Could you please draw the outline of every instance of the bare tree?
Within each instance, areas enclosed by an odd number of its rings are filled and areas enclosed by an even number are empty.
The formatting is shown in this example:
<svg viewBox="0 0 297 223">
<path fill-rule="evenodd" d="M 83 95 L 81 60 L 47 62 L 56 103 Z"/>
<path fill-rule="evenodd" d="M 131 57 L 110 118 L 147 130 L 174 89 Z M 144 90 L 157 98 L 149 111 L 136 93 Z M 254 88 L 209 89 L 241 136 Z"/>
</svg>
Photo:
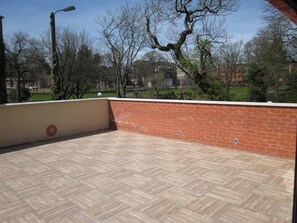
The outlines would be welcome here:
<svg viewBox="0 0 297 223">
<path fill-rule="evenodd" d="M 183 0 L 170 0 L 166 1 L 156 0 L 147 0 L 146 3 L 145 13 L 146 17 L 146 29 L 151 41 L 151 47 L 162 51 L 171 52 L 173 57 L 177 64 L 195 84 L 198 87 L 205 93 L 208 91 L 208 86 L 205 80 L 206 72 L 206 67 L 202 64 L 205 63 L 211 59 L 211 54 L 210 50 L 214 41 L 223 33 L 220 24 L 217 27 L 214 22 L 218 16 L 223 16 L 237 9 L 237 0 Z M 193 64 L 185 54 L 185 45 L 193 35 L 195 36 L 194 40 L 197 48 L 200 52 L 200 62 L 203 63 L 199 66 L 193 66 Z M 168 33 L 178 33 L 173 36 L 171 34 L 171 39 L 167 39 L 167 44 L 162 43 L 164 38 L 164 36 L 157 35 L 158 31 L 160 34 L 160 29 L 164 30 L 169 26 Z M 210 21 L 209 18 L 213 16 L 214 20 Z"/>
<path fill-rule="evenodd" d="M 7 43 L 6 46 L 7 57 L 8 75 L 15 80 L 16 80 L 17 84 L 17 101 L 20 102 L 23 100 L 22 97 L 22 92 L 24 88 L 25 82 L 25 77 L 29 72 L 28 56 L 30 43 L 29 45 L 30 40 L 28 35 L 27 34 L 22 32 L 17 32 L 19 33 L 13 33 L 11 37 L 9 38 Z"/>
<path fill-rule="evenodd" d="M 44 75 L 46 76 L 50 75 L 51 69 L 51 58 L 50 47 L 47 47 L 46 38 L 45 40 L 46 35 L 45 35 L 40 38 L 42 39 L 33 39 L 31 40 L 30 59 L 38 66 L 40 75 L 41 74 L 43 74 L 41 78 L 42 79 L 44 79 Z M 49 38 L 48 41 L 50 41 Z"/>
<path fill-rule="evenodd" d="M 4 18 L 4 17 L 0 15 L 0 104 L 5 103 L 7 103 L 7 99 L 6 84 L 6 64 L 5 51 L 5 47 L 3 37 L 2 19 Z"/>
<path fill-rule="evenodd" d="M 297 29 L 296 24 L 295 24 L 286 16 L 281 12 L 267 2 L 266 3 L 266 4 L 263 11 L 264 16 L 263 19 L 267 24 L 267 28 L 271 29 L 271 34 L 276 35 L 282 35 L 282 40 L 288 52 L 289 59 L 292 61 L 297 62 Z"/>
<path fill-rule="evenodd" d="M 78 98 L 82 98 L 85 93 L 89 90 L 92 85 L 91 83 L 95 83 L 96 76 L 99 72 L 99 62 L 100 58 L 93 48 L 92 42 L 85 31 L 77 32 L 68 28 L 57 31 L 57 39 L 58 69 L 58 82 L 61 92 L 58 96 L 59 99 L 68 99 L 72 97 Z M 41 66 L 43 66 L 47 73 L 50 73 L 51 62 L 50 53 L 51 48 L 50 43 L 49 33 L 45 33 L 40 42 L 35 44 L 35 60 L 38 61 Z"/>
<path fill-rule="evenodd" d="M 100 34 L 102 37 L 106 47 L 106 54 L 108 59 L 114 68 L 116 73 L 116 88 L 118 97 L 125 97 L 126 93 L 126 86 L 127 86 L 129 77 L 132 73 L 132 67 L 133 63 L 137 56 L 140 50 L 144 47 L 146 40 L 145 34 L 145 30 L 142 23 L 143 17 L 141 13 L 140 6 L 136 5 L 132 7 L 128 5 L 117 11 L 106 11 L 106 15 L 100 19 L 98 22 L 100 26 Z"/>
<path fill-rule="evenodd" d="M 283 18 L 279 17 L 274 17 L 276 18 L 269 17 L 265 26 L 258 30 L 257 34 L 247 43 L 245 45 L 245 52 L 246 60 L 249 64 L 250 89 L 259 88 L 265 84 L 265 88 L 262 88 L 263 92 L 267 100 L 283 102 L 284 101 L 283 92 L 285 85 L 284 80 L 286 72 L 289 67 L 289 59 L 290 55 L 289 52 L 289 45 L 287 45 L 287 28 L 284 24 Z M 251 92 L 251 99 L 257 98 L 258 91 L 255 91 L 255 93 Z M 259 78 L 260 76 L 263 80 L 259 82 L 252 79 L 253 75 Z"/>
<path fill-rule="evenodd" d="M 236 73 L 239 66 L 242 61 L 242 53 L 243 41 L 238 42 L 223 44 L 220 48 L 218 57 L 219 61 L 219 66 L 223 69 L 224 77 L 224 82 L 227 84 L 228 92 L 230 91 L 230 87 L 231 83 L 234 78 Z"/>
</svg>

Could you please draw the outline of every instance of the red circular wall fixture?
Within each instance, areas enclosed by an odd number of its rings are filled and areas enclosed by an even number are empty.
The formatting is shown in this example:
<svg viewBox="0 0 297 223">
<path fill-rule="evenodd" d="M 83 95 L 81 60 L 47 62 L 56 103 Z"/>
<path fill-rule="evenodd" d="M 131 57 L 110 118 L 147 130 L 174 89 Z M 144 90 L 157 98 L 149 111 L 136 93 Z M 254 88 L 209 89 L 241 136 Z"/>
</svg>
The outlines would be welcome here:
<svg viewBox="0 0 297 223">
<path fill-rule="evenodd" d="M 57 127 L 54 125 L 53 124 L 49 125 L 46 129 L 46 132 L 47 136 L 52 137 L 56 135 L 57 133 Z"/>
</svg>

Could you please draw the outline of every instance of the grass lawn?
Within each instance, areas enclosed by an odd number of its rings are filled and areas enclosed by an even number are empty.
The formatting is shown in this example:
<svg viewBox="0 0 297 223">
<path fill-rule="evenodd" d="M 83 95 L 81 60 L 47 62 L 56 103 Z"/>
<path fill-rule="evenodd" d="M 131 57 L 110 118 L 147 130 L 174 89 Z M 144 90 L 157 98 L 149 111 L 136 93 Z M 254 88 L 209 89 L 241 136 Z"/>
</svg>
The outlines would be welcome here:
<svg viewBox="0 0 297 223">
<path fill-rule="evenodd" d="M 109 91 L 107 92 L 102 92 L 102 96 L 100 97 L 116 97 L 117 93 L 116 95 L 116 92 L 113 92 Z M 99 98 L 97 94 L 99 93 L 97 92 L 95 93 L 89 93 L 85 94 L 83 98 Z"/>
<path fill-rule="evenodd" d="M 33 102 L 40 101 L 49 101 L 51 100 L 51 96 L 50 93 L 35 93 L 33 94 L 32 95 L 32 100 Z M 103 92 L 102 96 L 100 97 L 116 97 L 116 92 Z M 83 98 L 99 98 L 97 94 L 98 93 L 89 93 L 85 94 Z M 30 100 L 31 99 L 27 100 L 30 101 Z"/>
<path fill-rule="evenodd" d="M 230 94 L 233 101 L 248 101 L 249 97 L 249 94 L 248 87 L 234 87 L 230 89 Z M 134 97 L 134 93 L 132 92 L 138 91 L 144 99 L 145 98 L 153 98 L 154 94 L 156 94 L 156 90 L 129 90 L 131 89 L 127 90 L 127 97 Z M 172 92 L 177 95 L 177 94 L 184 93 L 194 93 L 193 89 L 191 88 L 171 88 L 169 89 L 159 90 L 159 94 L 166 94 Z M 51 97 L 50 93 L 36 93 L 32 94 L 32 101 L 50 101 Z M 102 96 L 100 97 L 115 97 L 117 96 L 115 91 L 105 91 L 107 92 L 102 92 Z M 85 94 L 83 98 L 99 98 L 96 91 L 92 93 L 89 93 Z"/>
<path fill-rule="evenodd" d="M 249 101 L 249 91 L 248 87 L 231 87 L 230 90 L 231 101 Z M 193 89 L 193 88 L 188 87 L 190 88 L 180 88 L 174 89 L 176 88 L 161 90 L 160 89 L 159 94 L 166 94 L 172 92 L 177 95 L 177 94 L 186 93 L 195 93 Z M 140 91 L 140 92 L 143 97 L 147 97 L 151 96 L 156 93 L 156 91 L 152 91 L 146 90 L 144 91 Z"/>
<path fill-rule="evenodd" d="M 162 89 L 158 91 L 159 94 L 161 95 L 168 94 L 173 92 L 176 95 L 183 93 L 194 93 L 193 89 L 189 87 L 190 88 L 174 88 Z M 140 93 L 143 98 L 154 98 L 154 94 L 155 95 L 157 94 L 157 91 L 153 89 L 148 89 L 150 90 L 135 90 Z M 127 93 L 128 96 L 132 94 L 134 92 L 132 91 L 131 91 Z"/>
<path fill-rule="evenodd" d="M 230 88 L 230 94 L 233 102 L 234 101 L 249 101 L 249 88 L 247 87 L 234 87 Z"/>
<path fill-rule="evenodd" d="M 32 96 L 32 101 L 47 101 L 51 100 L 51 96 L 50 93 L 33 93 Z M 30 101 L 30 99 L 27 100 Z"/>
</svg>

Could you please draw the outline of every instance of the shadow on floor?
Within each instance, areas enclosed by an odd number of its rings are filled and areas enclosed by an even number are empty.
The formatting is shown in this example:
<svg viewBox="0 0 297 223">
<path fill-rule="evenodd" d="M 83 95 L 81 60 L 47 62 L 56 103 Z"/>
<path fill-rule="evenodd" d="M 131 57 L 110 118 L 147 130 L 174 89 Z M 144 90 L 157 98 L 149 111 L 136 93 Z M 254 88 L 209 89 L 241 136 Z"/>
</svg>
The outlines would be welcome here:
<svg viewBox="0 0 297 223">
<path fill-rule="evenodd" d="M 94 135 L 107 133 L 112 132 L 117 130 L 107 129 L 105 130 L 99 130 L 87 133 L 82 133 L 70 136 L 61 137 L 53 139 L 44 140 L 35 142 L 28 143 L 6 147 L 0 147 L 0 154 L 3 154 L 12 152 L 26 149 L 44 145 L 58 142 L 70 140 Z"/>
</svg>

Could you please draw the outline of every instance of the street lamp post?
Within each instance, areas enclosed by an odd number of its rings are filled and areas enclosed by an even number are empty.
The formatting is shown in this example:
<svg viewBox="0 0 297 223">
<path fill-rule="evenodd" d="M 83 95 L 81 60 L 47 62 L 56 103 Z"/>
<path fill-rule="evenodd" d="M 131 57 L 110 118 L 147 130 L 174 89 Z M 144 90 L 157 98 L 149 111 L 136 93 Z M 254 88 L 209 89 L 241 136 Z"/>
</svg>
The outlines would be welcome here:
<svg viewBox="0 0 297 223">
<path fill-rule="evenodd" d="M 62 11 L 65 12 L 76 10 L 74 6 L 70 6 L 60 10 L 55 11 L 57 12 L 51 12 L 50 15 L 51 38 L 51 54 L 52 58 L 51 75 L 51 82 L 52 98 L 53 100 L 57 100 L 61 99 L 61 82 L 60 75 L 58 71 L 58 62 L 56 45 L 56 41 L 55 22 L 55 14 Z"/>
<path fill-rule="evenodd" d="M 2 19 L 4 18 L 4 17 L 0 15 L 0 104 L 5 103 L 7 103 L 7 99 L 6 84 L 6 72 L 5 68 L 6 64 L 5 51 L 5 47 L 3 37 Z"/>
</svg>

